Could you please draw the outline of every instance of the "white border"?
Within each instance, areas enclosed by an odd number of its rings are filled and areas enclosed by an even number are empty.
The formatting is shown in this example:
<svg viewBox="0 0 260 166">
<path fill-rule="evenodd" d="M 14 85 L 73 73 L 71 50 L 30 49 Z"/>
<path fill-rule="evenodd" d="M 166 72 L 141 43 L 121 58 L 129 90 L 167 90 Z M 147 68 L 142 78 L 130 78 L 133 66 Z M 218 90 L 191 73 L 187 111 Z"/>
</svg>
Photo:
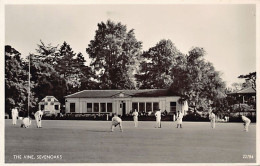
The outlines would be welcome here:
<svg viewBox="0 0 260 166">
<path fill-rule="evenodd" d="M 199 0 L 149 0 L 151 1 L 145 0 L 120 0 L 122 1 L 116 0 L 73 0 L 75 1 L 69 0 L 0 0 L 0 36 L 1 34 L 0 41 L 1 47 L 0 52 L 1 50 L 0 62 L 1 66 L 0 71 L 1 84 L 0 89 L 1 110 L 0 117 L 1 118 L 0 123 L 1 127 L 0 128 L 0 133 L 2 137 L 0 140 L 0 165 L 4 164 L 4 147 L 5 149 L 4 140 L 4 108 L 4 97 L 5 99 L 4 92 L 5 88 L 4 87 L 4 56 L 5 34 L 5 5 L 23 4 L 34 5 L 41 5 L 48 4 L 52 5 L 57 4 L 69 5 L 90 4 L 124 4 L 128 5 L 135 4 L 150 4 L 154 5 L 163 4 L 220 4 L 256 4 L 256 46 L 257 44 L 256 51 L 256 71 L 259 72 L 260 70 L 259 62 L 260 58 L 259 59 L 260 47 L 259 49 L 260 43 L 260 36 L 259 31 L 260 19 L 260 0 Z M 155 164 L 158 165 L 196 165 L 200 166 L 213 165 L 260 165 L 259 160 L 260 155 L 259 154 L 259 145 L 260 147 L 259 141 L 257 141 L 257 145 L 256 154 L 257 159 L 255 164 L 249 163 L 248 164 L 244 163 L 223 163 L 225 164 L 217 163 L 199 163 L 193 164 L 189 163 L 163 164 Z M 259 115 L 257 115 L 256 134 L 257 138 L 255 139 L 260 141 L 259 133 L 258 128 L 259 130 L 259 119 L 260 121 Z M 109 166 L 120 165 L 134 165 L 132 164 L 126 164 L 128 163 L 122 164 L 123 163 L 115 164 L 116 163 L 111 164 L 107 163 L 105 165 Z M 257 79 L 257 96 L 259 96 L 260 84 L 259 79 Z M 76 165 L 104 165 L 104 164 L 80 163 L 80 164 L 77 163 Z M 25 164 L 19 163 L 21 164 L 7 164 L 11 166 L 16 165 L 35 165 L 33 164 Z M 141 164 L 133 164 L 136 165 L 156 165 L 151 163 L 143 163 Z M 54 164 L 56 165 L 60 165 L 69 164 L 64 163 Z M 257 107 L 259 109 L 259 100 L 258 98 Z M 74 165 L 76 163 L 72 163 L 68 165 Z M 43 165 L 50 165 L 48 164 L 40 164 Z"/>
</svg>

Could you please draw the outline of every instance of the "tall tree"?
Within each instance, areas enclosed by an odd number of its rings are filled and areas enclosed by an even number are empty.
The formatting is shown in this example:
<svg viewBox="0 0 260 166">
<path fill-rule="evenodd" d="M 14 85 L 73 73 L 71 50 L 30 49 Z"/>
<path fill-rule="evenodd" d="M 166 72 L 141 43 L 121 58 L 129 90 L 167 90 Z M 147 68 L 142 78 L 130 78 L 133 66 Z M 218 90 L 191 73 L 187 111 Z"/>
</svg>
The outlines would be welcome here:
<svg viewBox="0 0 260 166">
<path fill-rule="evenodd" d="M 50 64 L 50 65 L 54 65 L 57 64 L 56 59 L 58 51 L 58 45 L 56 46 L 54 46 L 50 43 L 46 45 L 43 41 L 40 40 L 40 44 L 37 44 L 37 46 L 36 50 L 37 54 L 34 54 L 33 57 L 35 61 L 39 61 Z"/>
<path fill-rule="evenodd" d="M 16 106 L 17 107 L 21 110 L 23 111 L 27 110 L 28 106 L 28 92 L 29 88 L 28 79 L 29 74 L 28 73 L 28 63 L 27 63 L 21 58 L 21 54 L 15 49 L 8 45 L 6 46 L 5 47 L 5 109 L 6 113 L 10 114 L 12 108 Z M 34 98 L 32 95 L 30 104 L 34 102 Z M 32 82 L 31 87 L 31 89 L 34 85 Z"/>
<path fill-rule="evenodd" d="M 75 90 L 77 91 L 89 89 L 96 89 L 98 88 L 97 84 L 94 80 L 94 73 L 91 67 L 85 65 L 86 61 L 82 54 L 83 53 L 78 53 L 75 60 L 76 67 L 75 71 L 76 70 L 79 75 L 79 78 L 80 86 L 78 86 Z"/>
<path fill-rule="evenodd" d="M 58 53 L 57 60 L 57 65 L 55 65 L 55 69 L 63 76 L 66 81 L 68 86 L 67 93 L 68 94 L 76 92 L 79 90 L 88 89 L 92 89 L 95 85 L 95 81 L 92 80 L 93 74 L 93 72 L 90 67 L 86 66 L 85 63 L 86 61 L 81 53 L 76 54 L 72 49 L 69 44 L 68 45 L 65 41 L 60 48 Z"/>
<path fill-rule="evenodd" d="M 134 75 L 135 67 L 135 63 L 140 53 L 142 47 L 142 43 L 135 38 L 134 30 L 127 31 L 127 26 L 120 23 L 115 23 L 109 20 L 106 23 L 102 22 L 98 24 L 98 28 L 95 35 L 94 40 L 91 40 L 86 51 L 89 55 L 92 60 L 91 65 L 96 72 L 96 77 L 100 84 L 100 88 L 105 89 L 130 89 L 135 88 Z"/>
<path fill-rule="evenodd" d="M 177 64 L 173 67 L 172 72 L 173 82 L 171 86 L 172 91 L 176 92 L 184 98 L 188 100 L 190 104 L 197 108 L 204 107 L 202 108 L 206 109 L 208 105 L 220 98 L 225 97 L 225 84 L 222 80 L 219 72 L 215 71 L 214 66 L 210 63 L 205 61 L 204 56 L 206 52 L 201 48 L 196 47 L 189 51 L 189 55 L 185 56 L 181 56 L 176 59 Z"/>
<path fill-rule="evenodd" d="M 34 91 L 34 96 L 36 100 L 37 103 L 34 105 L 34 109 L 37 109 L 37 104 L 40 100 L 46 96 L 51 96 L 49 95 L 55 96 L 61 103 L 65 103 L 63 98 L 66 94 L 65 95 L 66 84 L 66 80 L 54 69 L 53 65 L 52 65 L 45 61 L 37 61 L 39 60 L 35 56 L 31 54 L 30 57 L 31 67 L 30 65 L 31 71 L 31 82 L 35 82 L 35 86 L 32 90 L 33 93 Z"/>
<path fill-rule="evenodd" d="M 237 78 L 242 78 L 246 80 L 246 83 L 245 81 L 244 86 L 251 86 L 255 91 L 256 89 L 256 72 L 253 72 L 245 75 L 241 75 Z"/>
<path fill-rule="evenodd" d="M 170 74 L 171 70 L 175 63 L 175 59 L 176 57 L 181 55 L 181 54 L 170 40 L 167 40 L 163 39 L 153 47 L 146 51 L 141 55 L 142 61 L 140 65 L 140 70 L 138 74 L 136 74 L 136 76 L 139 86 L 141 89 L 162 88 L 169 88 L 172 82 L 172 78 Z"/>
</svg>

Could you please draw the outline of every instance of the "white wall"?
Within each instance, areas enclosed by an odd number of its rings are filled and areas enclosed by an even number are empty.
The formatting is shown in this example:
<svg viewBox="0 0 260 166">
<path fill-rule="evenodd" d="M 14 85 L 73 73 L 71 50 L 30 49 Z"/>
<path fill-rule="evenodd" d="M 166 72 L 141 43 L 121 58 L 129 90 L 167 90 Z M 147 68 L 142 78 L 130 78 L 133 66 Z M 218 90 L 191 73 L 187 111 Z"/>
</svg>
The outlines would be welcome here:
<svg viewBox="0 0 260 166">
<path fill-rule="evenodd" d="M 44 101 L 39 102 L 38 106 L 39 108 L 40 109 L 41 109 L 41 105 L 44 105 L 44 110 L 42 111 L 48 111 L 53 114 L 58 113 L 60 113 L 60 104 L 59 102 L 55 102 L 54 99 L 55 99 L 54 97 L 50 97 L 46 96 L 43 100 Z M 58 106 L 58 110 L 55 110 L 55 105 L 59 105 Z M 48 101 L 48 98 L 51 98 L 51 101 Z M 51 102 L 55 103 L 54 104 L 54 105 L 51 105 Z M 44 104 L 47 103 L 47 105 Z"/>
<path fill-rule="evenodd" d="M 181 107 L 179 103 L 178 105 L 178 99 L 181 97 L 175 97 L 177 96 L 172 97 L 146 97 L 126 98 L 69 98 L 65 99 L 68 101 L 65 103 L 66 109 L 65 108 L 67 114 L 68 113 L 70 112 L 70 103 L 75 103 L 76 111 L 76 113 L 86 113 L 87 105 L 86 103 L 92 103 L 92 108 L 94 105 L 93 103 L 112 103 L 112 108 L 114 113 L 115 112 L 121 114 L 122 114 L 122 110 L 120 109 L 120 105 L 121 101 L 124 101 L 126 104 L 126 113 L 129 113 L 130 110 L 132 110 L 132 103 L 135 102 L 144 102 L 142 103 L 151 102 L 159 102 L 159 109 L 163 110 L 161 111 L 167 110 L 165 111 L 170 112 L 170 102 L 176 102 L 176 111 L 181 110 Z"/>
</svg>

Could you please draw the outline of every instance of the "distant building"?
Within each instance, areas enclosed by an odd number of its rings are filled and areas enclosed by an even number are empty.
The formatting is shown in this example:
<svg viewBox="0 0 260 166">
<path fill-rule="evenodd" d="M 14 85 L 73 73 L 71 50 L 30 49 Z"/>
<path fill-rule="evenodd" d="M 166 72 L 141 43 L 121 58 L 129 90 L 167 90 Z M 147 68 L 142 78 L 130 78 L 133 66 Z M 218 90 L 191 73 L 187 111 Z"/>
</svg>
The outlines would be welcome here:
<svg viewBox="0 0 260 166">
<path fill-rule="evenodd" d="M 256 90 L 251 87 L 248 87 L 231 93 L 226 94 L 229 96 L 233 96 L 235 99 L 236 100 L 240 102 L 235 104 L 232 107 L 235 113 L 231 113 L 234 115 L 240 115 L 240 114 L 251 117 L 251 119 L 256 117 Z"/>
<path fill-rule="evenodd" d="M 139 112 L 143 112 L 147 113 L 150 112 L 154 112 L 160 108 L 162 112 L 166 111 L 171 114 L 175 114 L 179 110 L 184 110 L 182 104 L 179 104 L 178 99 L 179 101 L 180 97 L 165 89 L 149 89 L 145 90 L 86 90 L 82 91 L 66 96 L 65 97 L 65 104 L 66 108 L 65 109 L 66 113 L 84 113 L 88 114 L 95 113 L 99 114 L 102 113 L 116 113 L 120 115 L 125 115 L 136 109 Z"/>
<path fill-rule="evenodd" d="M 46 96 L 46 97 L 42 99 L 39 103 L 39 109 L 43 110 L 44 112 L 44 114 L 55 114 L 60 113 L 60 105 L 61 105 L 59 101 L 53 96 Z"/>
<path fill-rule="evenodd" d="M 243 104 L 245 103 L 252 102 L 252 101 L 255 102 L 256 100 L 256 90 L 251 87 L 249 87 L 233 92 L 229 93 L 226 95 L 233 96 Z"/>
</svg>

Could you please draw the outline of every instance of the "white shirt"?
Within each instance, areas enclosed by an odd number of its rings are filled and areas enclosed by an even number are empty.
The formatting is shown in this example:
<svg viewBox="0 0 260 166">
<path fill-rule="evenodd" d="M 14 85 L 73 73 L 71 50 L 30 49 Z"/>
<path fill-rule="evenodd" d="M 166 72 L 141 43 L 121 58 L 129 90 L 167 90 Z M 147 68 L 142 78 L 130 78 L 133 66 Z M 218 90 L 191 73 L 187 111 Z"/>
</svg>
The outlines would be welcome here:
<svg viewBox="0 0 260 166">
<path fill-rule="evenodd" d="M 34 116 L 40 118 L 42 118 L 43 114 L 44 113 L 40 110 L 36 112 Z"/>
<path fill-rule="evenodd" d="M 213 113 L 212 112 L 209 116 L 210 121 L 211 120 L 214 120 L 215 118 L 215 114 Z"/>
<path fill-rule="evenodd" d="M 161 111 L 156 111 L 155 116 L 156 118 L 160 119 L 161 117 Z"/>
<path fill-rule="evenodd" d="M 178 119 L 182 119 L 183 118 L 183 114 L 180 112 L 178 115 Z"/>
<path fill-rule="evenodd" d="M 135 117 L 138 117 L 138 112 L 133 112 L 133 114 L 131 114 Z"/>
</svg>

